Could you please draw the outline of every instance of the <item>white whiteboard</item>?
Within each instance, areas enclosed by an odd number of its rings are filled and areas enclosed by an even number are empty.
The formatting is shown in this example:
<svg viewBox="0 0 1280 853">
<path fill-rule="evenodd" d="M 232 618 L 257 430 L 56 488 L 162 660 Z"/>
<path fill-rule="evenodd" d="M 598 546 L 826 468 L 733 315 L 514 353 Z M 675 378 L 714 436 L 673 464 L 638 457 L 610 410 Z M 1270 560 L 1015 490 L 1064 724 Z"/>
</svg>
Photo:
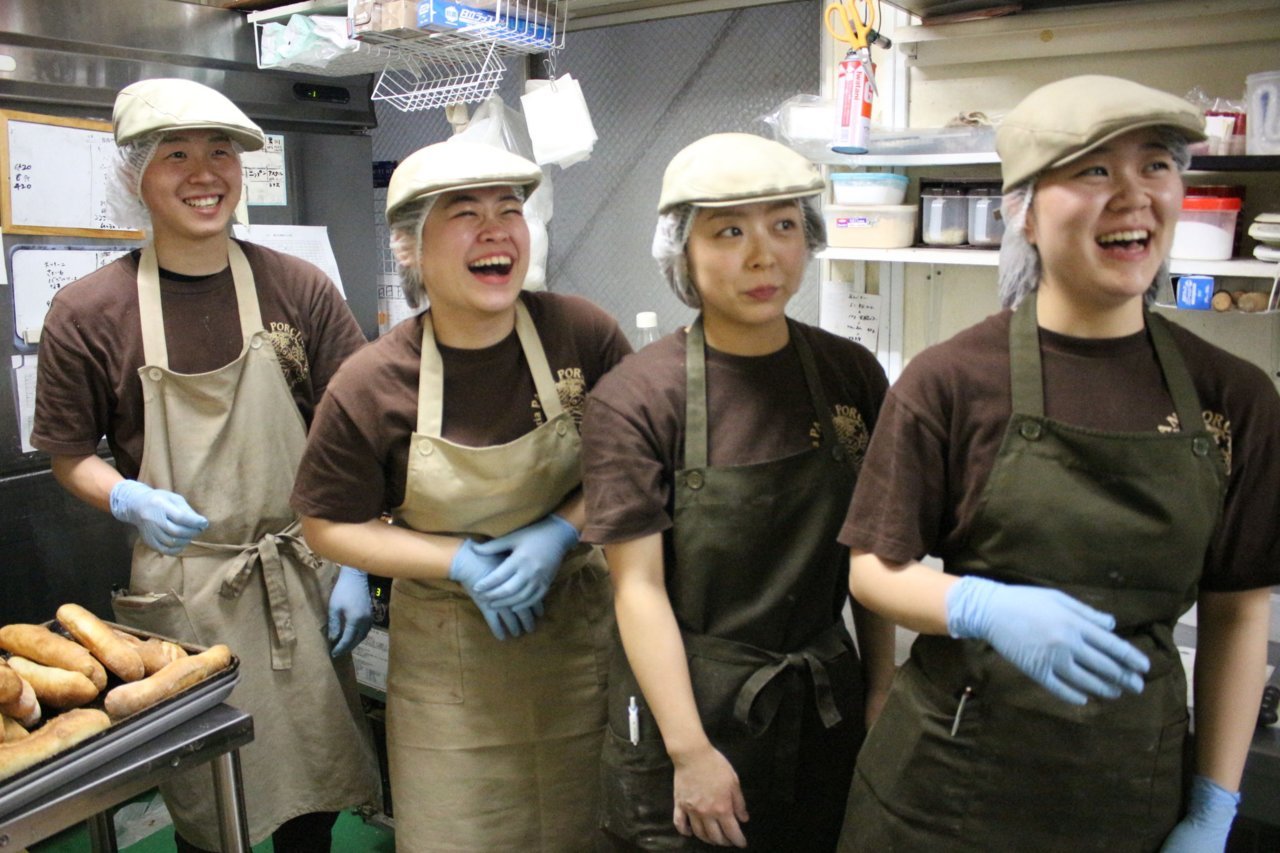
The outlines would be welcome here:
<svg viewBox="0 0 1280 853">
<path fill-rule="evenodd" d="M 127 247 L 66 247 L 15 247 L 11 255 L 12 272 L 11 283 L 14 303 L 15 335 L 21 340 L 29 344 L 38 342 L 44 318 L 55 295 L 62 287 L 94 271 L 131 250 Z"/>
<path fill-rule="evenodd" d="M 18 233 L 72 233 L 81 236 L 108 236 L 112 230 L 133 238 L 138 232 L 126 232 L 112 221 L 106 202 L 106 190 L 117 157 L 114 137 L 106 123 L 79 122 L 94 127 L 77 127 L 72 120 L 17 113 L 9 113 L 5 122 L 5 156 L 6 174 L 4 224 L 6 231 Z"/>
</svg>

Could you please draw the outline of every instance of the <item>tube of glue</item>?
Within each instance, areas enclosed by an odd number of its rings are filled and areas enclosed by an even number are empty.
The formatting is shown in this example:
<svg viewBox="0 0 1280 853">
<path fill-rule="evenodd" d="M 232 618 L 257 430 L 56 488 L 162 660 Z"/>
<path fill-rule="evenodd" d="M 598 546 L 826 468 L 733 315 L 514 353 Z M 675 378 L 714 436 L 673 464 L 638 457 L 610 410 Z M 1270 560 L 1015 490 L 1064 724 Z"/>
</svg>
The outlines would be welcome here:
<svg viewBox="0 0 1280 853">
<path fill-rule="evenodd" d="M 873 95 L 870 76 L 859 51 L 850 49 L 838 66 L 836 99 L 837 109 L 837 124 L 832 150 L 838 153 L 851 154 L 863 154 L 868 151 Z"/>
</svg>

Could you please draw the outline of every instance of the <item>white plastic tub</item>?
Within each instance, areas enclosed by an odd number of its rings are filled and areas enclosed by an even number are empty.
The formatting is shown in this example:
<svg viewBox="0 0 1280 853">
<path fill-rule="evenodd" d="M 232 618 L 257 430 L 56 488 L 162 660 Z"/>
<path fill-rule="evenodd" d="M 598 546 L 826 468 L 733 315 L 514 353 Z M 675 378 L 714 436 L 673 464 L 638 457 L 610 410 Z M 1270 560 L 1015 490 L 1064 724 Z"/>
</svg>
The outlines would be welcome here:
<svg viewBox="0 0 1280 853">
<path fill-rule="evenodd" d="M 832 205 L 825 209 L 828 245 L 837 248 L 902 248 L 913 244 L 917 211 L 917 205 L 868 205 L 846 206 Z"/>
<path fill-rule="evenodd" d="M 1183 201 L 1182 210 L 1175 228 L 1170 257 L 1177 259 L 1200 260 L 1226 260 L 1232 257 L 1235 223 L 1241 207 L 1240 198 L 1204 196 L 1186 196 Z"/>
<path fill-rule="evenodd" d="M 890 173 L 856 172 L 836 172 L 831 175 L 834 200 L 837 205 L 901 205 L 905 198 L 908 184 L 908 176 Z"/>
</svg>

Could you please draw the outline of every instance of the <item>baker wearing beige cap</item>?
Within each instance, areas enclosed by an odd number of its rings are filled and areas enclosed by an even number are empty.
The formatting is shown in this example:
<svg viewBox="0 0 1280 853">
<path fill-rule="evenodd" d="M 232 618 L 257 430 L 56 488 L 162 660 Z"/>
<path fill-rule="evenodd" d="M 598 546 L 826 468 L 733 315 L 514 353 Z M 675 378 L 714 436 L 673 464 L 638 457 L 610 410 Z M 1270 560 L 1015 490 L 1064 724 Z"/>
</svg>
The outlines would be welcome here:
<svg viewBox="0 0 1280 853">
<path fill-rule="evenodd" d="M 427 146 L 406 158 L 391 175 L 386 212 L 405 295 L 413 306 L 430 305 L 351 358 L 334 379 L 316 416 L 292 498 L 309 543 L 321 554 L 393 578 L 386 730 L 399 851 L 580 851 L 592 849 L 596 826 L 611 592 L 600 550 L 578 542 L 583 521 L 578 428 L 585 396 L 631 349 L 614 320 L 583 298 L 522 290 L 531 250 L 522 201 L 543 177 L 536 164 L 499 148 L 456 140 Z"/>
<path fill-rule="evenodd" d="M 836 842 L 857 750 L 893 670 L 890 623 L 856 608 L 861 659 L 842 618 L 847 594 L 848 552 L 835 541 L 888 382 L 874 355 L 856 343 L 786 317 L 786 306 L 802 284 L 808 259 L 826 240 L 817 200 L 825 184 L 815 165 L 780 143 L 740 132 L 701 138 L 674 155 L 663 177 L 653 252 L 672 290 L 698 313 L 692 324 L 648 346 L 604 378 L 588 402 L 583 428 L 587 525 L 583 539 L 603 543 L 614 579 L 621 644 L 614 650 L 603 764 L 605 829 L 612 850 L 702 850 L 709 844 L 764 850 L 830 851 Z"/>
<path fill-rule="evenodd" d="M 227 643 L 238 657 L 240 680 L 229 701 L 254 715 L 255 741 L 240 750 L 250 839 L 254 844 L 272 835 L 276 851 L 326 851 L 338 810 L 379 800 L 377 768 L 348 653 L 370 628 L 372 607 L 364 574 L 317 560 L 304 543 L 287 499 L 311 414 L 338 365 L 365 340 L 334 284 L 312 264 L 230 237 L 230 222 L 242 192 L 240 151 L 261 148 L 264 134 L 237 106 L 212 89 L 185 79 L 152 79 L 129 85 L 117 97 L 113 120 L 120 155 L 114 183 L 117 223 L 149 232 L 147 244 L 57 293 L 48 312 L 41 341 L 33 444 L 51 455 L 54 475 L 72 494 L 137 529 L 129 588 L 113 600 L 116 618 L 124 624 L 200 645 Z M 223 849 L 209 770 L 200 766 L 161 786 L 182 851 Z M 104 434 L 112 451 L 114 466 L 96 455 Z"/>
<path fill-rule="evenodd" d="M 840 850 L 1222 851 L 1231 825 L 1264 677 L 1269 587 L 1280 580 L 1280 399 L 1266 373 L 1193 335 L 1147 307 L 1157 287 L 1168 285 L 1166 259 L 1182 197 L 1188 143 L 1203 138 L 1198 111 L 1177 97 L 1122 79 L 1087 75 L 1051 83 L 1028 94 L 997 129 L 1007 224 L 999 262 L 1003 311 L 914 357 L 890 392 L 841 536 L 853 551 L 850 586 L 859 600 L 920 634 L 860 755 Z M 1196 658 L 1196 755 L 1183 774 L 1188 692 L 1173 632 L 1178 617 L 1197 603 L 1200 651 Z M 919 563 L 926 553 L 942 560 L 944 573 Z"/>
</svg>

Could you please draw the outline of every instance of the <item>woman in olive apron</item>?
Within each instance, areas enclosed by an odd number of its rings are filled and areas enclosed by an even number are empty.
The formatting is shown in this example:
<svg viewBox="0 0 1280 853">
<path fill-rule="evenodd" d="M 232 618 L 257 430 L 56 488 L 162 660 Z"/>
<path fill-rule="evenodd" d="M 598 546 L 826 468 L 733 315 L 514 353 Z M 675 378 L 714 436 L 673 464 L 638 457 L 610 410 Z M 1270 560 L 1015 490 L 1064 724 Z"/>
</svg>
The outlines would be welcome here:
<svg viewBox="0 0 1280 853">
<path fill-rule="evenodd" d="M 115 615 L 124 624 L 195 644 L 227 643 L 239 660 L 240 680 L 228 701 L 254 714 L 255 739 L 241 751 L 250 840 L 255 843 L 298 818 L 276 838 L 276 850 L 328 849 L 329 829 L 339 809 L 378 801 L 377 769 L 349 658 L 331 660 L 326 621 L 338 567 L 316 559 L 301 539 L 298 520 L 287 504 L 294 472 L 305 443 L 305 427 L 262 319 L 254 275 L 242 248 L 225 233 L 239 190 L 239 165 L 230 138 L 260 148 L 262 132 L 222 95 L 190 81 L 151 80 L 125 88 L 116 104 L 116 134 L 128 157 L 146 156 L 126 168 L 141 172 L 136 190 L 148 207 L 155 238 L 141 251 L 136 278 L 144 364 L 136 371 L 142 386 L 145 430 L 138 479 L 118 481 L 109 498 L 113 515 L 134 520 L 126 506 L 161 499 L 171 514 L 167 522 L 150 515 L 134 548 L 129 591 L 114 598 Z M 169 264 L 230 265 L 243 343 L 239 357 L 215 371 L 187 375 L 170 369 L 158 263 L 167 257 Z M 212 781 L 206 768 L 197 768 L 160 785 L 183 849 L 218 850 L 219 832 Z M 199 220 L 173 208 L 174 199 L 218 193 L 223 180 L 228 184 L 215 219 L 207 208 Z M 72 466 L 81 473 L 107 466 L 96 458 Z M 358 572 L 362 597 L 368 602 L 367 584 Z"/>
<path fill-rule="evenodd" d="M 1008 226 L 1001 255 L 1001 297 L 1013 307 L 917 358 L 892 391 L 841 538 L 852 547 L 851 589 L 865 604 L 921 632 L 861 753 L 841 841 L 841 851 L 920 850 L 1206 851 L 1223 849 L 1235 809 L 1265 663 L 1267 586 L 1276 582 L 1276 565 L 1219 565 L 1221 536 L 1247 538 L 1228 503 L 1228 463 L 1236 489 L 1251 490 L 1276 473 L 1255 451 L 1276 430 L 1277 399 L 1269 380 L 1147 310 L 1145 305 L 1168 274 L 1165 262 L 1182 195 L 1187 144 L 1204 138 L 1199 112 L 1179 98 L 1116 78 L 1081 77 L 1052 83 L 1028 95 L 998 129 Z M 1178 617 L 1199 600 L 1196 755 L 1184 796 L 1184 743 L 1188 729 L 1187 686 L 1173 633 Z M 1257 391 L 1228 411 L 1219 389 L 1234 382 Z M 920 546 L 944 557 L 944 574 L 919 564 Z M 1266 520 L 1264 537 L 1275 542 L 1276 521 Z"/>
<path fill-rule="evenodd" d="M 387 214 L 408 297 L 415 303 L 426 293 L 431 309 L 407 321 L 344 366 L 321 409 L 295 493 L 307 538 L 320 552 L 394 578 L 388 682 L 388 743 L 397 846 L 401 851 L 585 851 L 593 845 L 609 630 L 609 581 L 599 550 L 578 543 L 581 509 L 577 407 L 591 384 L 627 350 L 616 324 L 587 302 L 549 294 L 520 294 L 530 249 L 521 201 L 541 180 L 536 164 L 491 146 L 452 141 L 418 150 L 395 170 L 388 193 Z M 352 464 L 372 466 L 371 478 L 403 478 L 403 496 L 385 507 L 395 524 L 346 517 L 342 500 L 325 501 L 338 470 L 322 471 L 351 446 L 339 434 L 360 424 L 367 415 L 371 449 Z M 478 362 L 492 366 L 473 387 L 460 387 L 453 373 Z M 595 319 L 604 335 L 581 328 L 581 320 L 551 321 L 549 313 L 566 309 Z M 567 339 L 589 350 L 579 368 L 561 363 Z M 490 429 L 484 421 L 502 422 L 514 412 L 517 435 Z M 360 393 L 381 385 L 381 402 L 366 402 Z M 500 352 L 510 355 L 519 375 L 507 376 Z M 381 493 L 356 501 L 376 510 Z M 395 362 L 395 381 L 387 379 L 388 362 Z"/>
<path fill-rule="evenodd" d="M 651 345 L 605 378 L 588 404 L 585 465 L 590 537 L 603 543 L 615 581 L 620 646 L 615 652 L 609 688 L 609 722 L 603 754 L 603 827 L 613 849 L 703 849 L 712 844 L 767 850 L 832 850 L 837 837 L 856 751 L 865 731 L 866 694 L 887 688 L 893 640 L 889 623 L 860 611 L 856 617 L 862 660 L 841 615 L 847 594 L 847 552 L 835 540 L 885 385 L 882 369 L 863 348 L 787 318 L 784 307 L 800 285 L 808 256 L 825 238 L 812 198 L 824 187 L 816 167 L 787 147 L 749 134 L 715 134 L 679 152 L 666 170 L 654 251 L 681 299 L 702 311 L 687 331 Z"/>
</svg>

